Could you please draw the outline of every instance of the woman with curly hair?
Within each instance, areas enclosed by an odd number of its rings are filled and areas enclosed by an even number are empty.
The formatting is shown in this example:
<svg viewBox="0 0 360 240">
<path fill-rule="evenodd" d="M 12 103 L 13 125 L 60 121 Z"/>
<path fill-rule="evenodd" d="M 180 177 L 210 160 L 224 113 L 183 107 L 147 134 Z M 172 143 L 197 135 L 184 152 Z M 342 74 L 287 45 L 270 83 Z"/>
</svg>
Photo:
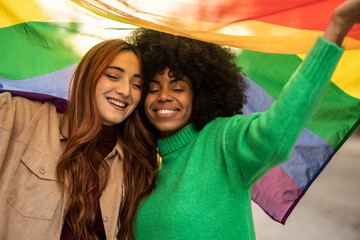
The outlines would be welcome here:
<svg viewBox="0 0 360 240">
<path fill-rule="evenodd" d="M 42 103 L 19 97 L 12 97 L 10 93 L 0 93 L 0 239 L 59 239 L 64 240 L 117 239 L 133 239 L 132 224 L 136 216 L 136 211 L 141 199 L 148 195 L 153 187 L 156 176 L 157 162 L 155 137 L 141 124 L 140 111 L 136 108 L 142 96 L 143 84 L 140 53 L 134 46 L 122 40 L 114 39 L 101 42 L 88 51 L 78 65 L 72 79 L 70 95 L 66 111 L 62 114 L 56 111 L 55 106 L 48 102 Z"/>
<path fill-rule="evenodd" d="M 246 85 L 234 61 L 234 56 L 228 48 L 195 40 L 144 29 L 136 30 L 129 39 L 139 48 L 143 55 L 143 71 L 148 83 L 144 107 L 150 126 L 158 138 L 157 146 L 162 159 L 162 164 L 159 169 L 155 189 L 139 208 L 135 228 L 135 236 L 137 240 L 190 239 L 255 239 L 251 208 L 251 186 L 271 168 L 287 160 L 292 147 L 324 90 L 344 50 L 340 46 L 344 37 L 352 25 L 360 21 L 360 0 L 350 0 L 337 8 L 323 37 L 319 38 L 303 63 L 292 77 L 276 103 L 266 112 L 253 114 L 247 117 L 240 115 L 240 111 L 246 99 L 245 94 Z"/>
</svg>

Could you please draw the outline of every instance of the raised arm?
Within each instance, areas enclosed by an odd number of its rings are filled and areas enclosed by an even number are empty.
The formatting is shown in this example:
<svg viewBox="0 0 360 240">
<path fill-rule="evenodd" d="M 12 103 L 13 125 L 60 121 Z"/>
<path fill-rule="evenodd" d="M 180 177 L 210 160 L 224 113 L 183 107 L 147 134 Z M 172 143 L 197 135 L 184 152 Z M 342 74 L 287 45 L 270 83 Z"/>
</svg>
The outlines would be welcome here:
<svg viewBox="0 0 360 240">
<path fill-rule="evenodd" d="M 341 44 L 346 34 L 355 23 L 359 22 L 360 18 L 360 0 L 350 0 L 340 5 L 334 12 L 330 23 L 323 37 L 318 39 L 315 45 L 308 54 L 306 58 L 288 82 L 277 100 L 267 112 L 254 114 L 247 118 L 247 122 L 240 127 L 237 126 L 237 122 L 232 123 L 227 137 L 233 140 L 227 145 L 228 156 L 238 156 L 233 158 L 234 165 L 238 167 L 245 183 L 251 184 L 264 174 L 268 170 L 272 167 L 288 159 L 292 147 L 317 104 L 321 98 L 341 56 L 343 49 L 337 46 Z"/>
</svg>

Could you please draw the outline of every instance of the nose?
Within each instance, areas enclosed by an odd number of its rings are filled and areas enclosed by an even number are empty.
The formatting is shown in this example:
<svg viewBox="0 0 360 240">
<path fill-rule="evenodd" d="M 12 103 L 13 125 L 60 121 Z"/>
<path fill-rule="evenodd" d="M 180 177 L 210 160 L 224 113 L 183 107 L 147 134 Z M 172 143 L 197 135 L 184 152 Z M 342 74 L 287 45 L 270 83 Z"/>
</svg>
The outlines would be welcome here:
<svg viewBox="0 0 360 240">
<path fill-rule="evenodd" d="M 130 94 L 130 80 L 128 79 L 122 79 L 124 80 L 116 83 L 117 85 L 115 89 L 115 92 L 118 94 L 122 95 L 124 97 L 128 97 Z"/>
<path fill-rule="evenodd" d="M 158 97 L 158 101 L 161 102 L 169 102 L 173 100 L 173 98 L 170 91 L 166 88 L 162 88 L 159 93 Z"/>
</svg>

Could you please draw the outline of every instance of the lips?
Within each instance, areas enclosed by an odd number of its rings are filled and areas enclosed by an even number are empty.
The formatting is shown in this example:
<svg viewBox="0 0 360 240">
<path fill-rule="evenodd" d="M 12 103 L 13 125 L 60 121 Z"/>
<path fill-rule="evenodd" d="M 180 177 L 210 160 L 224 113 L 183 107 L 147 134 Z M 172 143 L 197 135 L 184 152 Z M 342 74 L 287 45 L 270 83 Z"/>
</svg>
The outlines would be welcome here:
<svg viewBox="0 0 360 240">
<path fill-rule="evenodd" d="M 160 114 L 169 114 L 174 113 L 179 111 L 180 110 L 168 109 L 161 109 L 156 111 L 154 111 Z"/>
<path fill-rule="evenodd" d="M 119 99 L 107 98 L 106 98 L 109 103 L 112 103 L 110 104 L 117 106 L 115 107 L 126 108 L 129 104 L 127 102 Z"/>
<path fill-rule="evenodd" d="M 157 117 L 162 118 L 168 118 L 172 117 L 181 111 L 180 110 L 180 109 L 172 107 L 157 107 L 153 109 Z"/>
</svg>

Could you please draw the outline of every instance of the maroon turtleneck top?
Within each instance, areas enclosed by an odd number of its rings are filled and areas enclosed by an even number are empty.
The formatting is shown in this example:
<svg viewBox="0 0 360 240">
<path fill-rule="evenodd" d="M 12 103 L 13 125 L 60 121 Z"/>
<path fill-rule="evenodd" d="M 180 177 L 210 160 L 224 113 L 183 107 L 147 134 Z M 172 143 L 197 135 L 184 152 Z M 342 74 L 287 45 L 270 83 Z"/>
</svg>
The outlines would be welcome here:
<svg viewBox="0 0 360 240">
<path fill-rule="evenodd" d="M 116 143 L 117 139 L 117 134 L 116 125 L 111 126 L 107 126 L 103 125 L 101 135 L 97 144 L 96 149 L 102 156 L 104 158 L 112 151 Z M 99 197 L 96 201 L 96 211 L 94 231 L 96 234 L 99 240 L 106 240 L 106 236 L 104 227 L 102 217 L 100 206 Z M 61 240 L 77 240 L 73 231 L 68 222 L 68 216 L 66 216 L 65 219 L 61 235 Z M 99 189 L 95 188 L 92 193 L 95 195 L 98 193 Z"/>
</svg>

